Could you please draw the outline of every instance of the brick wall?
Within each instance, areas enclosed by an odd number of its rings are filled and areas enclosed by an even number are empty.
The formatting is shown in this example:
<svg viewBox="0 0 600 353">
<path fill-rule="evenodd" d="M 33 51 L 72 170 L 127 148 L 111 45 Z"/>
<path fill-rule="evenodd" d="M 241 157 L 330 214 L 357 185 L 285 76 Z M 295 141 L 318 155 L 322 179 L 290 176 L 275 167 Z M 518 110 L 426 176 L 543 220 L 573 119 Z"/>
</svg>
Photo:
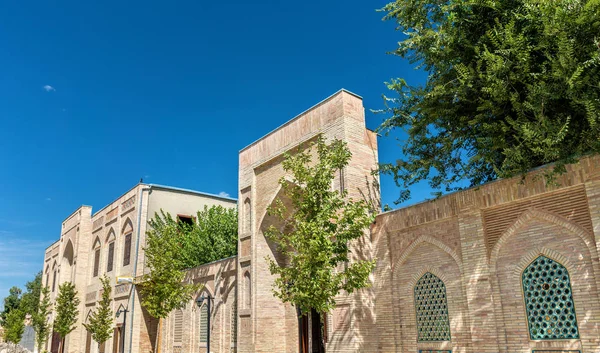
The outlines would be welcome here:
<svg viewBox="0 0 600 353">
<path fill-rule="evenodd" d="M 591 156 L 567 167 L 568 172 L 560 177 L 556 185 L 546 185 L 542 178 L 535 177 L 540 171 L 533 172 L 521 183 L 519 178 L 502 180 L 445 196 L 439 199 L 379 215 L 373 228 L 378 265 L 375 275 L 377 342 L 367 351 L 380 352 L 415 352 L 422 349 L 442 349 L 457 352 L 530 352 L 534 350 L 579 350 L 583 352 L 600 352 L 600 323 L 598 239 L 600 235 L 599 190 L 600 156 Z M 561 264 L 569 273 L 579 333 L 578 339 L 530 339 L 522 281 L 523 271 L 541 254 Z M 443 280 L 446 286 L 452 340 L 441 342 L 419 342 L 417 338 L 414 291 L 414 284 L 425 272 L 431 272 Z"/>
</svg>

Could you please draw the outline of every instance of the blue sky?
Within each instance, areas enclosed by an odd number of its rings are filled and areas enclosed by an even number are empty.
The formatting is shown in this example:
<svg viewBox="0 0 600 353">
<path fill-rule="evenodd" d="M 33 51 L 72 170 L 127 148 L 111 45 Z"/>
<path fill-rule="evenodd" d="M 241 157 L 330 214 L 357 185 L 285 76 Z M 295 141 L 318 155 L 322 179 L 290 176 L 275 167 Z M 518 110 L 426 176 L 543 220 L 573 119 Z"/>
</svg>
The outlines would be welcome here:
<svg viewBox="0 0 600 353">
<path fill-rule="evenodd" d="M 102 1 L 10 1 L 3 3 L 0 20 L 0 298 L 4 297 L 12 285 L 21 286 L 41 269 L 44 249 L 59 237 L 61 221 L 81 204 L 91 205 L 97 210 L 144 178 L 144 182 L 164 184 L 215 193 L 237 194 L 237 151 L 342 87 L 363 96 L 366 109 L 381 109 L 386 79 L 403 76 L 411 83 L 423 82 L 424 74 L 413 70 L 405 60 L 385 54 L 394 49 L 401 34 L 394 31 L 394 23 L 381 21 L 382 13 L 374 11 L 387 1 L 328 0 L 282 1 Z M 394 138 L 380 138 L 380 161 L 393 161 L 400 153 Z M 384 203 L 392 204 L 399 192 L 388 177 L 383 179 L 382 194 Z M 367 112 L 367 127 L 376 128 L 383 118 Z M 428 196 L 426 187 L 416 192 L 413 202 Z"/>
</svg>

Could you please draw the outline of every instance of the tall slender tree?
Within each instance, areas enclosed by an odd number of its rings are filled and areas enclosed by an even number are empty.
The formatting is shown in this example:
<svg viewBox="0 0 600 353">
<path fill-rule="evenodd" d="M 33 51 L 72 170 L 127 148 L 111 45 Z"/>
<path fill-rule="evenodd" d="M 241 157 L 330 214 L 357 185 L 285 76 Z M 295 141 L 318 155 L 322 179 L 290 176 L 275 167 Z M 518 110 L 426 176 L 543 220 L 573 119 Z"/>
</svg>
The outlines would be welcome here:
<svg viewBox="0 0 600 353">
<path fill-rule="evenodd" d="M 32 325 L 36 334 L 36 341 L 38 352 L 42 352 L 42 347 L 46 342 L 49 336 L 50 332 L 50 326 L 48 322 L 48 317 L 51 311 L 50 292 L 48 287 L 42 287 L 41 292 L 41 296 L 37 312 L 32 316 Z"/>
<path fill-rule="evenodd" d="M 336 306 L 335 297 L 343 290 L 349 293 L 369 285 L 368 277 L 375 264 L 374 260 L 350 259 L 350 245 L 363 236 L 374 219 L 374 213 L 371 206 L 364 200 L 354 200 L 349 198 L 347 189 L 342 191 L 332 188 L 332 181 L 339 170 L 347 166 L 351 158 L 351 153 L 345 142 L 336 139 L 327 144 L 322 137 L 307 150 L 299 149 L 286 155 L 282 164 L 285 171 L 289 176 L 280 178 L 280 184 L 287 201 L 276 199 L 274 205 L 268 209 L 268 213 L 278 219 L 277 225 L 271 225 L 266 232 L 267 237 L 276 244 L 283 260 L 268 259 L 271 274 L 276 275 L 274 283 L 274 294 L 284 302 L 292 303 L 304 316 L 314 310 L 320 314 L 328 313 Z M 313 149 L 317 157 L 313 161 Z"/>
<path fill-rule="evenodd" d="M 111 295 L 112 289 L 109 278 L 105 275 L 101 280 L 102 284 L 102 297 L 94 311 L 91 314 L 89 318 L 89 323 L 85 323 L 83 324 L 86 329 L 91 335 L 95 342 L 97 342 L 99 347 L 112 336 L 113 322 L 113 312 L 111 306 L 112 302 Z"/>
<path fill-rule="evenodd" d="M 75 329 L 79 312 L 78 308 L 80 301 L 77 296 L 77 292 L 74 285 L 70 282 L 65 282 L 59 286 L 59 292 L 56 301 L 56 317 L 53 326 L 54 331 L 60 336 L 60 346 L 59 351 L 64 352 L 64 343 L 65 337 Z"/>
<path fill-rule="evenodd" d="M 199 286 L 184 282 L 185 276 L 184 265 L 180 253 L 182 238 L 182 227 L 174 221 L 167 221 L 171 217 L 166 214 L 156 215 L 154 220 L 150 222 L 151 229 L 147 233 L 145 252 L 149 272 L 143 276 L 142 281 L 139 285 L 141 303 L 151 316 L 158 319 L 158 330 L 155 345 L 155 352 L 160 352 L 160 341 L 163 319 L 167 317 L 172 310 L 182 307 L 191 300 L 193 294 L 198 290 Z"/>
<path fill-rule="evenodd" d="M 24 323 L 25 317 L 25 313 L 18 308 L 10 311 L 7 316 L 5 321 L 4 330 L 4 339 L 8 342 L 17 345 L 20 341 L 24 332 L 25 325 Z M 15 345 L 14 349 L 16 352 L 17 348 Z"/>
</svg>

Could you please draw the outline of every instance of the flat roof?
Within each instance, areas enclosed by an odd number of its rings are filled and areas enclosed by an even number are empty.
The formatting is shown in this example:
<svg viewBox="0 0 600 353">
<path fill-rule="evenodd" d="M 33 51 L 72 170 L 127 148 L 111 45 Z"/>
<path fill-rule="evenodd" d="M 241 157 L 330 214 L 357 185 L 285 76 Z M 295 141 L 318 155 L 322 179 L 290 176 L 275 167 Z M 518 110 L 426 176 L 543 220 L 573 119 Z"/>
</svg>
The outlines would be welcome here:
<svg viewBox="0 0 600 353">
<path fill-rule="evenodd" d="M 222 196 L 214 194 L 188 189 L 176 187 L 168 186 L 157 184 L 141 184 L 148 186 L 152 188 L 167 190 L 187 193 L 214 198 L 220 199 L 228 201 L 232 201 L 237 202 L 236 198 Z"/>
</svg>

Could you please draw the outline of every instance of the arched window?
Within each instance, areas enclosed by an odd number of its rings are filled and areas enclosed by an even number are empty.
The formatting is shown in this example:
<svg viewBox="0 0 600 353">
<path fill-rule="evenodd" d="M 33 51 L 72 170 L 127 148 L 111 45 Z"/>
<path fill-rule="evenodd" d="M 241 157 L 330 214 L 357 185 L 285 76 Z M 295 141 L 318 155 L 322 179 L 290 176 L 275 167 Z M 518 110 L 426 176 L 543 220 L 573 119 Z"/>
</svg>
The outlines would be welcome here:
<svg viewBox="0 0 600 353">
<path fill-rule="evenodd" d="M 427 272 L 417 282 L 414 289 L 414 293 L 418 334 L 418 341 L 422 342 L 433 341 L 450 341 L 451 337 L 447 304 L 446 289 L 443 281 L 431 273 Z"/>
<path fill-rule="evenodd" d="M 108 235 L 106 239 L 106 242 L 108 242 L 107 266 L 106 272 L 108 273 L 112 271 L 114 266 L 114 259 L 115 243 L 115 239 L 116 239 L 114 230 L 111 228 L 108 233 Z"/>
<path fill-rule="evenodd" d="M 530 336 L 531 340 L 548 339 L 575 339 L 579 338 L 578 328 L 573 301 L 569 275 L 567 269 L 559 263 L 544 256 L 540 256 L 523 271 L 522 280 Z"/>
<path fill-rule="evenodd" d="M 243 211 L 244 218 L 243 221 L 243 231 L 246 232 L 251 232 L 252 229 L 251 224 L 252 215 L 251 210 L 251 203 L 250 198 L 246 198 L 244 202 Z"/>
<path fill-rule="evenodd" d="M 131 220 L 128 218 L 123 226 L 122 233 L 124 237 L 123 260 L 123 266 L 129 266 L 131 259 L 131 250 L 132 240 L 133 226 Z"/>
<path fill-rule="evenodd" d="M 208 331 L 208 307 L 206 303 L 203 303 L 201 307 L 200 308 L 200 323 L 199 331 L 200 343 L 207 343 Z"/>
<path fill-rule="evenodd" d="M 247 309 L 251 307 L 251 298 L 252 294 L 251 285 L 251 279 L 250 274 L 251 273 L 247 272 L 244 275 L 244 308 Z"/>
<path fill-rule="evenodd" d="M 101 245 L 100 241 L 97 237 L 96 239 L 93 248 L 94 255 L 93 260 L 93 277 L 97 277 L 99 273 L 100 259 L 100 251 Z"/>
<path fill-rule="evenodd" d="M 49 284 L 50 270 L 49 266 L 50 265 L 46 266 L 45 274 L 46 278 L 45 283 L 45 287 L 48 288 Z"/>
<path fill-rule="evenodd" d="M 56 266 L 56 260 L 53 265 L 53 275 L 52 288 L 52 292 L 56 291 L 55 290 L 56 284 L 57 271 Z"/>
</svg>

